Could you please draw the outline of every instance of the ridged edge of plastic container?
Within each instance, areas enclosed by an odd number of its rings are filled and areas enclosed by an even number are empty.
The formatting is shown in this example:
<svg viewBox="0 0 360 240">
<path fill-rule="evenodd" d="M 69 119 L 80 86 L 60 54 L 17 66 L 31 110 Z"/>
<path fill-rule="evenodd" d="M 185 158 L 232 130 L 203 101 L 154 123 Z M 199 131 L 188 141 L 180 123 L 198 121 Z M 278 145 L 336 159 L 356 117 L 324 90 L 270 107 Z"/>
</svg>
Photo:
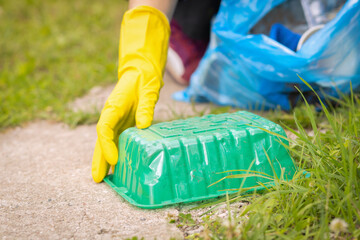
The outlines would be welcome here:
<svg viewBox="0 0 360 240">
<path fill-rule="evenodd" d="M 177 204 L 184 204 L 193 202 L 202 201 L 224 196 L 228 193 L 229 194 L 233 194 L 239 192 L 238 190 L 234 191 L 224 191 L 223 193 L 207 195 L 208 196 L 197 197 L 191 198 L 184 200 L 181 199 L 177 200 L 164 202 L 161 204 L 151 204 L 145 205 L 147 204 L 141 204 L 137 202 L 133 198 L 129 197 L 123 189 L 125 189 L 126 188 L 117 187 L 112 181 L 112 176 L 114 175 L 108 175 L 104 180 L 112 189 L 127 201 L 131 204 L 140 208 L 149 209 L 154 209 L 161 208 Z M 245 193 L 250 193 L 256 190 L 257 191 L 261 191 L 266 189 L 262 186 L 257 186 L 259 187 L 254 187 L 246 191 L 242 192 L 242 194 Z M 274 186 L 274 182 L 269 182 L 263 185 L 267 186 L 266 187 L 270 187 Z"/>
<path fill-rule="evenodd" d="M 155 209 L 167 207 L 177 204 L 185 204 L 193 202 L 202 201 L 211 199 L 215 199 L 217 197 L 221 197 L 226 195 L 227 194 L 233 194 L 239 192 L 239 190 L 233 191 L 224 191 L 223 193 L 210 195 L 202 197 L 188 198 L 190 199 L 184 200 L 177 200 L 165 202 L 162 204 L 155 204 L 153 205 L 149 204 L 147 205 L 138 203 L 132 198 L 127 195 L 126 194 L 121 188 L 116 186 L 112 181 L 112 179 L 111 179 L 113 175 L 112 174 L 105 177 L 104 180 L 113 190 L 131 204 L 137 207 L 145 209 Z M 269 182 L 264 184 L 264 186 L 260 186 L 254 187 L 248 190 L 241 193 L 241 194 L 250 193 L 256 191 L 261 191 L 274 186 L 276 184 L 273 182 Z M 310 173 L 302 169 L 303 173 L 301 174 L 305 175 L 305 179 L 310 177 Z M 300 171 L 300 169 L 297 170 Z"/>
</svg>

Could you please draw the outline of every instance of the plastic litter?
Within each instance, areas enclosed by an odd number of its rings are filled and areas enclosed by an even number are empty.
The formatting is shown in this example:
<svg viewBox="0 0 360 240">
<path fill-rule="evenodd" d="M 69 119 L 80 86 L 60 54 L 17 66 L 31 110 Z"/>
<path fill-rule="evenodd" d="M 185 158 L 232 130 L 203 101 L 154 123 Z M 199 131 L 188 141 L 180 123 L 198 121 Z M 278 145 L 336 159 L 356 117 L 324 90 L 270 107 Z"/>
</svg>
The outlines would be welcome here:
<svg viewBox="0 0 360 240">
<path fill-rule="evenodd" d="M 301 3 L 305 17 L 309 27 L 313 27 L 317 25 L 321 25 L 326 23 L 328 20 L 330 14 L 331 16 L 331 10 L 335 9 L 341 5 L 342 3 L 343 5 L 344 0 L 300 0 Z"/>
<path fill-rule="evenodd" d="M 298 101 L 300 97 L 295 87 L 306 93 L 310 91 L 297 75 L 299 75 L 310 84 L 322 97 L 327 95 L 339 98 L 339 91 L 345 94 L 350 93 L 350 81 L 354 90 L 360 89 L 360 0 L 349 0 L 332 20 L 307 40 L 298 52 L 293 51 L 276 41 L 263 34 L 248 34 L 251 28 L 273 8 L 286 1 L 282 0 L 271 0 L 267 1 L 257 0 L 243 0 L 237 1 L 223 0 L 212 27 L 211 42 L 197 69 L 193 74 L 190 81 L 190 86 L 184 91 L 175 93 L 174 98 L 181 101 L 213 102 L 220 105 L 227 105 L 250 109 L 273 109 L 279 106 L 285 110 L 291 109 Z"/>
<path fill-rule="evenodd" d="M 285 180 L 291 180 L 296 170 L 292 159 L 283 144 L 288 144 L 284 139 L 260 129 L 259 127 L 286 137 L 284 130 L 277 124 L 249 112 L 242 111 L 230 114 L 210 115 L 206 116 L 156 124 L 144 130 L 129 128 L 119 136 L 119 160 L 112 175 L 107 176 L 105 180 L 115 191 L 132 204 L 142 208 L 159 208 L 170 204 L 181 203 L 203 200 L 235 192 L 241 187 L 245 189 L 249 188 L 260 189 L 259 184 L 271 185 L 274 181 L 268 178 L 281 178 Z M 247 174 L 249 170 L 261 172 L 255 176 L 249 176 L 245 178 L 229 178 L 216 183 L 219 179 L 236 174 Z"/>
</svg>

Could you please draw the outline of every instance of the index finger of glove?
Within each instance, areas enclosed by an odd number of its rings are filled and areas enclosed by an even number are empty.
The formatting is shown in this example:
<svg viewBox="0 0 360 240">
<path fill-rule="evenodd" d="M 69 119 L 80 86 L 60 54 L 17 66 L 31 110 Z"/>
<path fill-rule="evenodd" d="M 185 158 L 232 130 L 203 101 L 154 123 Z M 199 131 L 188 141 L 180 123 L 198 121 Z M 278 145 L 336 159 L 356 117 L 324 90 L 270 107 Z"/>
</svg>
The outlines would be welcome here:
<svg viewBox="0 0 360 240">
<path fill-rule="evenodd" d="M 149 127 L 151 125 L 153 118 L 155 105 L 158 100 L 159 96 L 159 92 L 161 87 L 160 82 L 158 82 L 154 81 L 143 88 L 140 94 L 136 114 L 136 123 L 137 127 L 141 129 Z"/>
</svg>

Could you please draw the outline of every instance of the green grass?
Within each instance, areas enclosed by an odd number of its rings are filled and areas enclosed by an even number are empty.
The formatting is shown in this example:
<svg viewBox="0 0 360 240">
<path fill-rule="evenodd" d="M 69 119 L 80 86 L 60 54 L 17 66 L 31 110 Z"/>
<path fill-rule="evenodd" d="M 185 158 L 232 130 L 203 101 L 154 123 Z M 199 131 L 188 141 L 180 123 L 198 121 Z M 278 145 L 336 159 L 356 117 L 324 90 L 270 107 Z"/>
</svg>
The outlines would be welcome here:
<svg viewBox="0 0 360 240">
<path fill-rule="evenodd" d="M 49 1 L 35 0 L 13 1 L 0 0 L 0 103 L 0 128 L 17 125 L 38 118 L 48 118 L 64 120 L 72 124 L 76 124 L 80 114 L 74 117 L 67 107 L 67 103 L 88 91 L 91 87 L 116 81 L 119 32 L 122 15 L 127 6 L 127 1 L 109 0 L 99 2 L 60 0 Z M 83 122 L 94 118 L 89 118 L 85 121 L 83 115 Z"/>
<path fill-rule="evenodd" d="M 360 233 L 360 101 L 358 96 L 351 96 L 338 100 L 340 107 L 330 110 L 324 108 L 323 113 L 316 113 L 312 107 L 306 104 L 301 107 L 302 112 L 295 111 L 292 120 L 286 115 L 285 119 L 297 127 L 287 129 L 297 135 L 297 140 L 290 140 L 290 152 L 298 166 L 310 173 L 310 177 L 306 178 L 300 173 L 289 182 L 279 179 L 275 179 L 275 186 L 260 194 L 256 193 L 232 196 L 227 202 L 242 201 L 251 202 L 238 214 L 233 215 L 225 225 L 222 219 L 211 220 L 205 215 L 203 224 L 205 230 L 200 234 L 188 236 L 188 239 L 360 239 Z M 305 124 L 311 128 L 306 130 L 298 120 L 306 118 Z M 330 226 L 338 220 L 339 227 Z M 347 227 L 341 226 L 342 221 L 346 223 Z M 308 136 L 311 129 L 314 136 Z M 211 204 L 216 207 L 217 202 Z"/>
<path fill-rule="evenodd" d="M 52 119 L 64 121 L 71 126 L 75 126 L 79 124 L 96 122 L 99 116 L 99 112 L 88 113 L 82 112 L 72 112 L 68 107 L 68 103 L 87 92 L 92 86 L 103 85 L 116 81 L 119 31 L 122 14 L 127 9 L 127 2 L 123 0 L 109 0 L 91 3 L 84 0 L 71 1 L 67 0 L 44 1 L 40 0 L 8 1 L 0 0 L 0 130 L 7 127 L 16 125 L 36 119 Z M 274 121 L 294 124 L 292 115 L 277 111 L 262 114 Z M 216 114 L 231 111 L 229 107 L 211 107 L 210 113 Z M 174 119 L 182 118 L 184 117 L 174 112 Z M 303 124 L 308 124 L 306 119 L 299 119 Z M 200 112 L 196 115 L 205 114 Z"/>
</svg>

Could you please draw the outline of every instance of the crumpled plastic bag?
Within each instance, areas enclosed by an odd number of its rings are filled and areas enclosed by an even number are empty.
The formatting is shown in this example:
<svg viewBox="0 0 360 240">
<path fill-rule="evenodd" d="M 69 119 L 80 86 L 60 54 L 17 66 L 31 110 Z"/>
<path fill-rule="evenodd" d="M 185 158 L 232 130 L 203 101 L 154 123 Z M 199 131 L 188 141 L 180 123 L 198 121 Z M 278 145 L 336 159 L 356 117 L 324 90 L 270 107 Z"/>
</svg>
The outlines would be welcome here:
<svg viewBox="0 0 360 240">
<path fill-rule="evenodd" d="M 182 101 L 212 102 L 221 105 L 227 105 L 249 109 L 273 109 L 279 106 L 285 110 L 290 110 L 299 98 L 299 94 L 295 86 L 305 93 L 310 91 L 298 76 L 299 75 L 306 81 L 322 96 L 327 96 L 339 97 L 339 92 L 346 94 L 350 92 L 350 81 L 354 90 L 358 89 L 360 84 L 360 0 L 348 0 L 334 19 L 329 22 L 320 30 L 309 38 L 298 52 L 293 51 L 265 35 L 261 34 L 253 35 L 248 33 L 253 26 L 274 7 L 284 2 L 286 0 L 242 0 L 238 1 L 230 0 L 223 0 L 211 30 L 211 41 L 206 52 L 197 69 L 192 76 L 189 87 L 185 90 L 174 94 L 174 99 Z"/>
</svg>

